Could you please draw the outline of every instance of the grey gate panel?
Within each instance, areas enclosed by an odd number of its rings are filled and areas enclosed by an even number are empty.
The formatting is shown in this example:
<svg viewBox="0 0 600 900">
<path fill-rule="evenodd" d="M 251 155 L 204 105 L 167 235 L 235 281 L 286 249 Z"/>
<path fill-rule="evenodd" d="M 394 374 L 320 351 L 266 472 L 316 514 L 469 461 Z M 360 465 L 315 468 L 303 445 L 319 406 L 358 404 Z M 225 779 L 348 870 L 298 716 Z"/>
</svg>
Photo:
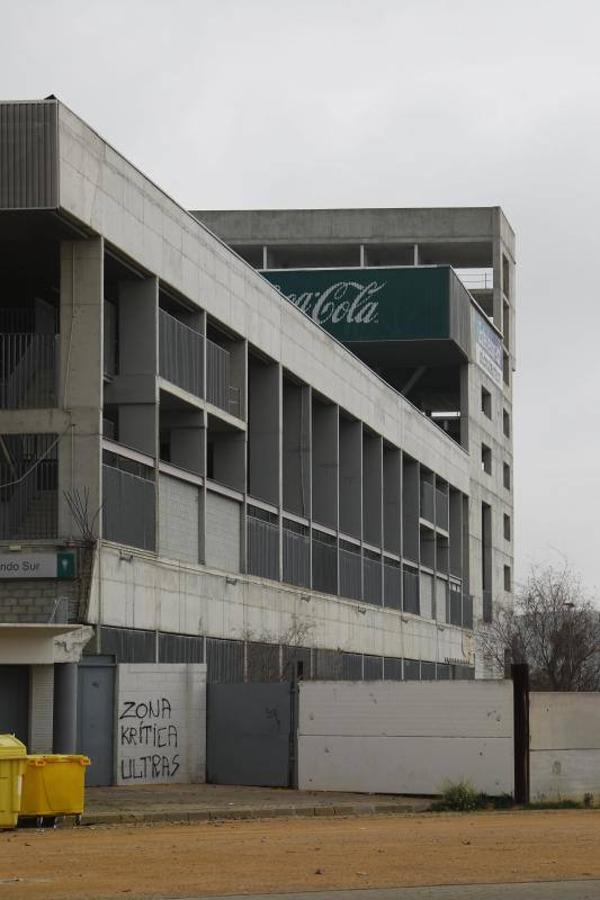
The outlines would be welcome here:
<svg viewBox="0 0 600 900">
<path fill-rule="evenodd" d="M 28 744 L 29 676 L 29 667 L 24 665 L 0 665 L 0 733 L 14 733 L 16 737 L 24 743 Z"/>
<path fill-rule="evenodd" d="M 90 786 L 110 785 L 114 782 L 113 749 L 115 667 L 111 658 L 93 657 L 84 657 L 80 663 L 78 691 L 78 750 L 91 758 L 91 764 L 86 774 L 86 784 Z"/>
<path fill-rule="evenodd" d="M 292 686 L 289 682 L 269 683 L 209 684 L 207 698 L 207 780 L 213 783 L 281 787 L 290 787 L 292 779 L 292 753 L 293 743 Z"/>
</svg>

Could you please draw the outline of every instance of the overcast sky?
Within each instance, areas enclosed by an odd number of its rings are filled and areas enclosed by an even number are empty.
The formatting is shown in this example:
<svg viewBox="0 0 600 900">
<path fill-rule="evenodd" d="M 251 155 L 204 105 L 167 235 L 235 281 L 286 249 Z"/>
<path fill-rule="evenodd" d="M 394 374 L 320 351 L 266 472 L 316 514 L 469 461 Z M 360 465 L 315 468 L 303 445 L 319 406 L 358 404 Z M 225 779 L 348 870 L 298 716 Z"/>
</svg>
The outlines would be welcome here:
<svg viewBox="0 0 600 900">
<path fill-rule="evenodd" d="M 187 208 L 501 205 L 517 234 L 518 269 L 515 452 L 517 575 L 523 576 L 531 562 L 559 562 L 566 555 L 590 588 L 600 585 L 600 463 L 598 459 L 600 365 L 599 340 L 600 84 L 600 4 L 595 0 L 503 0 L 362 0 L 82 0 L 0 0 L 0 93 L 4 99 L 33 99 L 54 93 Z"/>
</svg>

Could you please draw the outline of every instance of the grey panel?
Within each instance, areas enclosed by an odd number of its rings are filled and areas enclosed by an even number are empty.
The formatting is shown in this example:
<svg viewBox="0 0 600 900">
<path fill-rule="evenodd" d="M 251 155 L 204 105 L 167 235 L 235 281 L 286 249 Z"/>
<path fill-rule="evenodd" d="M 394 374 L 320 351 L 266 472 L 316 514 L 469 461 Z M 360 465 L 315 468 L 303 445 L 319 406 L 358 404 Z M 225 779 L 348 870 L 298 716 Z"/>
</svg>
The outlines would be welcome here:
<svg viewBox="0 0 600 900">
<path fill-rule="evenodd" d="M 279 530 L 278 525 L 258 518 L 248 513 L 247 522 L 247 569 L 250 574 L 275 580 L 279 580 Z"/>
<path fill-rule="evenodd" d="M 356 548 L 354 551 L 340 545 L 339 556 L 340 578 L 340 587 L 339 592 L 341 596 L 347 597 L 360 600 L 362 593 L 361 563 L 360 548 Z"/>
<path fill-rule="evenodd" d="M 307 680 L 312 677 L 311 670 L 311 650 L 305 647 L 291 646 L 283 646 L 282 651 L 283 664 L 282 669 L 282 676 L 290 681 L 299 680 Z"/>
<path fill-rule="evenodd" d="M 292 697 L 290 684 L 286 682 L 275 683 L 209 684 L 207 695 L 208 712 L 207 719 L 207 780 L 212 783 L 283 787 L 289 787 L 291 780 L 290 752 L 292 721 L 291 703 Z"/>
<path fill-rule="evenodd" d="M 319 592 L 337 594 L 337 548 L 335 538 L 325 534 L 318 538 L 313 532 L 312 551 L 312 566 L 313 588 Z"/>
<path fill-rule="evenodd" d="M 402 609 L 402 570 L 400 564 L 395 564 L 387 560 L 384 564 L 384 603 L 385 607 L 400 610 Z"/>
<path fill-rule="evenodd" d="M 382 605 L 382 568 L 381 559 L 375 559 L 368 556 L 366 550 L 363 561 L 364 571 L 364 601 L 376 605 Z"/>
<path fill-rule="evenodd" d="M 27 209 L 56 208 L 58 204 L 58 153 L 57 102 L 47 102 L 27 103 L 0 103 L 0 209 Z"/>
<path fill-rule="evenodd" d="M 28 744 L 29 673 L 29 666 L 16 666 L 0 665 L 0 734 L 7 733 L 13 734 L 24 743 Z"/>
<path fill-rule="evenodd" d="M 85 657 L 79 667 L 78 702 L 78 751 L 90 758 L 91 764 L 86 774 L 86 785 L 91 786 L 112 785 L 114 777 L 113 761 L 114 751 L 113 733 L 114 715 L 114 678 L 115 668 L 105 660 L 97 661 L 92 657 Z"/>
</svg>

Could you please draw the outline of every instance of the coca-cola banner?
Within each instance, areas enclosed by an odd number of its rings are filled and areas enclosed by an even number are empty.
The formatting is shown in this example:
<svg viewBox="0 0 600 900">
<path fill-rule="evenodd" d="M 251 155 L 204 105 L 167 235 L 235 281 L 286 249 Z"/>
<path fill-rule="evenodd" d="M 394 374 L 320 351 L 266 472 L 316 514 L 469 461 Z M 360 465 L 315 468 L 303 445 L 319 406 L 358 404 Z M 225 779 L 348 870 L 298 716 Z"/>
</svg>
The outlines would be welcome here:
<svg viewBox="0 0 600 900">
<path fill-rule="evenodd" d="M 407 267 L 403 268 L 375 268 L 288 270 L 268 270 L 261 272 L 286 298 L 337 338 L 345 343 L 378 340 L 450 339 L 450 278 L 457 278 L 449 267 Z M 463 302 L 469 303 L 466 291 Z"/>
</svg>

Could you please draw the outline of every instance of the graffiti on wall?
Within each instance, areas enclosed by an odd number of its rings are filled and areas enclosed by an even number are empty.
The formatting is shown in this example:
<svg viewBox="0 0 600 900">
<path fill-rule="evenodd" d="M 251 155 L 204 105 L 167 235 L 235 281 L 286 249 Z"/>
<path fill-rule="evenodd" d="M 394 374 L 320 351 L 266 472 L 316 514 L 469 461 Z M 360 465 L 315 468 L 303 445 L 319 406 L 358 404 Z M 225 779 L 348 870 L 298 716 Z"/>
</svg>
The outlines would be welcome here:
<svg viewBox="0 0 600 900">
<path fill-rule="evenodd" d="M 181 729 L 175 717 L 172 700 L 164 696 L 120 700 L 119 706 L 118 729 L 119 753 L 119 774 L 121 782 L 136 781 L 168 781 L 175 777 L 181 766 L 181 753 L 180 749 Z"/>
</svg>

